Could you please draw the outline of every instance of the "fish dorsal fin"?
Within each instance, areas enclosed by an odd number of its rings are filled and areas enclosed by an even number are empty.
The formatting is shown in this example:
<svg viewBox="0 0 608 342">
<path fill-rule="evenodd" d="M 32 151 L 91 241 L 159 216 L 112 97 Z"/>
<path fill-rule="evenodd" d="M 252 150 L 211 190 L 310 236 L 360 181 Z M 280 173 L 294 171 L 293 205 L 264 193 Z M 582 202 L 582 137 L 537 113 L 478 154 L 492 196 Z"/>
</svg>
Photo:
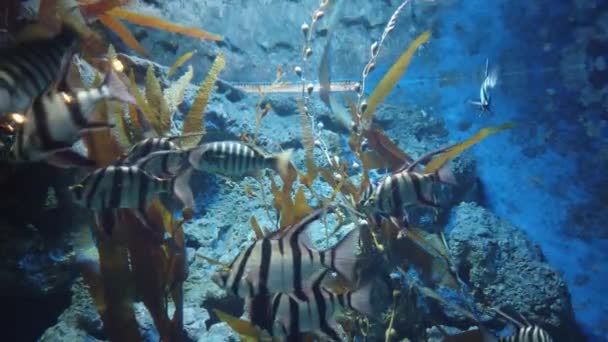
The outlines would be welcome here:
<svg viewBox="0 0 608 342">
<path fill-rule="evenodd" d="M 445 152 L 451 149 L 460 143 L 456 143 L 430 152 L 411 162 L 411 164 L 406 164 L 396 171 L 396 173 L 400 172 L 405 171 L 409 172 L 414 171 L 417 166 L 428 163 L 434 156 Z"/>
<path fill-rule="evenodd" d="M 327 208 L 321 208 L 314 211 L 310 214 L 306 216 L 298 222 L 287 229 L 283 236 L 283 238 L 290 240 L 294 238 L 298 239 L 299 243 L 304 243 L 307 239 L 309 240 L 307 236 L 303 239 L 302 233 L 309 228 L 310 224 L 315 221 L 319 219 L 324 213 L 329 213 L 333 211 L 333 207 L 329 207 Z"/>
<path fill-rule="evenodd" d="M 258 146 L 250 142 L 245 142 L 239 141 L 238 143 L 242 144 L 250 148 L 255 152 L 263 156 L 266 156 L 269 155 Z"/>
</svg>

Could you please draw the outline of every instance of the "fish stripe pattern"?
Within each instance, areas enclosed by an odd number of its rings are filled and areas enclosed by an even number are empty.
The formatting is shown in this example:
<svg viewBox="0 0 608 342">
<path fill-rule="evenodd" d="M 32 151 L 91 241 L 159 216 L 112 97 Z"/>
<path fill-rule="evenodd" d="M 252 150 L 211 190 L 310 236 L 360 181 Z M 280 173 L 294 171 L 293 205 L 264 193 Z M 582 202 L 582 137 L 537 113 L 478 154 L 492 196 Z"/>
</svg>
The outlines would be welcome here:
<svg viewBox="0 0 608 342">
<path fill-rule="evenodd" d="M 232 291 L 235 295 L 239 296 L 239 284 L 241 279 L 242 279 L 248 259 L 256 245 L 257 241 L 250 246 L 246 249 L 245 253 L 238 266 L 236 275 L 232 285 Z"/>
<path fill-rule="evenodd" d="M 260 266 L 260 275 L 258 287 L 258 294 L 263 295 L 267 295 L 268 293 L 267 283 L 269 274 L 269 268 L 272 261 L 271 258 L 271 243 L 269 239 L 262 239 L 262 256 Z"/>
</svg>

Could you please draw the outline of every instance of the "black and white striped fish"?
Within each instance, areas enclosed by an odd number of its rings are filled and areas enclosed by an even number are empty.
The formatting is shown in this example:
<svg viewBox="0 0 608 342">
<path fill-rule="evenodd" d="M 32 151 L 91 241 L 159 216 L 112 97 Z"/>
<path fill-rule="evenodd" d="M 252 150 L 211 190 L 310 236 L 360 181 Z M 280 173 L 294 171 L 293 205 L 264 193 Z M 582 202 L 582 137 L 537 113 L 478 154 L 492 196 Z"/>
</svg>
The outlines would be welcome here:
<svg viewBox="0 0 608 342">
<path fill-rule="evenodd" d="M 421 205 L 433 207 L 439 206 L 434 197 L 432 192 L 434 184 L 438 182 L 450 184 L 456 184 L 455 180 L 449 169 L 448 164 L 436 173 L 425 174 L 412 171 L 408 169 L 391 174 L 385 177 L 375 186 L 370 185 L 364 192 L 359 203 L 359 208 L 364 212 L 379 216 L 389 217 L 391 219 L 403 216 L 404 208 L 415 205 Z"/>
<path fill-rule="evenodd" d="M 146 209 L 150 202 L 161 193 L 172 193 L 179 199 L 184 199 L 183 192 L 189 192 L 188 184 L 183 181 L 182 174 L 169 178 L 159 178 L 143 170 L 140 166 L 150 159 L 164 155 L 165 150 L 151 154 L 134 165 L 113 165 L 99 169 L 89 174 L 80 183 L 70 187 L 76 203 L 95 211 L 99 211 L 128 208 Z"/>
<path fill-rule="evenodd" d="M 546 330 L 536 325 L 526 325 L 518 328 L 514 334 L 510 336 L 497 338 L 486 328 L 482 326 L 477 330 L 471 330 L 457 334 L 445 337 L 442 341 L 447 342 L 522 342 L 553 342 L 552 338 Z"/>
<path fill-rule="evenodd" d="M 167 153 L 158 158 L 149 159 L 147 163 L 139 166 L 143 169 L 154 175 L 163 177 L 175 174 L 188 165 L 189 150 L 183 150 L 173 142 L 186 137 L 201 135 L 201 133 L 194 133 L 175 136 L 147 138 L 133 145 L 123 158 L 118 163 L 128 165 L 133 164 L 152 153 L 162 151 L 174 151 L 171 153 Z"/>
<path fill-rule="evenodd" d="M 227 177 L 237 177 L 252 176 L 257 177 L 263 169 L 269 168 L 282 174 L 286 173 L 290 164 L 291 149 L 275 155 L 268 155 L 255 146 L 239 141 L 222 141 L 203 144 L 192 150 L 189 159 L 192 166 L 197 170 L 221 175 Z"/>
<path fill-rule="evenodd" d="M 60 33 L 51 38 L 33 40 L 11 47 L 0 50 L 0 113 L 22 112 L 30 106 L 34 99 L 49 89 L 52 84 L 61 81 L 73 55 L 78 42 L 77 34 L 65 24 Z"/>
<path fill-rule="evenodd" d="M 304 290 L 309 300 L 302 300 L 291 294 L 277 293 L 273 295 L 268 308 L 262 307 L 249 307 L 252 321 L 259 321 L 255 316 L 270 312 L 271 336 L 283 338 L 287 341 L 297 340 L 300 334 L 310 332 L 319 333 L 334 341 L 341 341 L 338 331 L 335 316 L 347 310 L 352 310 L 362 314 L 372 315 L 372 307 L 370 301 L 371 288 L 372 282 L 359 289 L 337 294 L 324 287 L 321 282 L 328 274 L 329 270 L 325 269 L 314 275 L 310 286 Z"/>
<path fill-rule="evenodd" d="M 141 169 L 157 177 L 166 177 L 177 174 L 181 170 L 188 165 L 188 156 L 186 152 L 181 150 L 176 144 L 172 142 L 172 138 L 168 137 L 158 137 L 154 138 L 148 138 L 141 141 L 132 146 L 125 156 L 116 163 L 118 165 L 131 165 L 148 156 L 153 153 L 164 151 L 164 153 L 157 158 L 152 158 L 138 165 Z"/>
<path fill-rule="evenodd" d="M 536 325 L 531 325 L 519 328 L 515 334 L 511 336 L 500 338 L 497 340 L 500 342 L 551 342 L 553 341 L 551 337 L 547 331 Z"/>
<path fill-rule="evenodd" d="M 480 87 L 479 101 L 469 101 L 469 103 L 479 107 L 480 110 L 485 111 L 490 111 L 491 99 L 491 89 L 495 87 L 497 83 L 498 79 L 498 72 L 496 69 L 488 70 L 488 60 L 486 60 L 486 64 L 485 75 L 484 79 Z"/>
<path fill-rule="evenodd" d="M 104 100 L 117 100 L 134 104 L 134 99 L 120 79 L 110 70 L 106 76 L 104 82 L 100 87 L 87 90 L 81 90 L 71 94 L 63 92 L 49 91 L 37 97 L 25 116 L 25 122 L 17 128 L 15 143 L 12 147 L 11 152 L 14 161 L 21 162 L 26 162 L 48 160 L 46 161 L 60 167 L 71 166 L 73 161 L 78 166 L 89 166 L 85 158 L 78 160 L 76 153 L 71 150 L 72 145 L 79 139 L 82 131 L 112 127 L 106 122 L 91 121 L 90 117 L 96 104 Z M 83 161 L 83 165 L 78 165 L 79 161 Z"/>
<path fill-rule="evenodd" d="M 275 239 L 266 237 L 256 241 L 239 254 L 229 266 L 230 271 L 220 271 L 214 275 L 214 281 L 223 288 L 231 291 L 238 296 L 245 297 L 280 292 L 288 293 L 293 292 L 294 296 L 302 300 L 309 299 L 303 291 L 312 275 L 322 270 L 328 268 L 338 273 L 351 283 L 355 283 L 355 276 L 354 271 L 356 259 L 356 253 L 359 240 L 359 229 L 354 229 L 340 242 L 329 250 L 318 251 L 310 247 L 305 231 L 312 223 L 320 218 L 327 210 L 319 209 L 309 215 L 293 226 L 288 228 L 285 234 Z"/>
</svg>

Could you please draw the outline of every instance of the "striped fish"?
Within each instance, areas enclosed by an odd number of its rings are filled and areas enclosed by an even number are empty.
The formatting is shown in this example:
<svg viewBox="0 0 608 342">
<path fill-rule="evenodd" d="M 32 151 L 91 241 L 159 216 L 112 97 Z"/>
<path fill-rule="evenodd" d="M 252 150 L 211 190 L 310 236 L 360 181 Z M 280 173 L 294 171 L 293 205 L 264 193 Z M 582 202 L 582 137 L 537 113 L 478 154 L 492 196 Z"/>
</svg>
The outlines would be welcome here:
<svg viewBox="0 0 608 342">
<path fill-rule="evenodd" d="M 284 235 L 274 239 L 266 237 L 254 242 L 238 255 L 230 265 L 228 271 L 220 271 L 214 275 L 213 280 L 224 289 L 231 290 L 236 296 L 249 297 L 279 292 L 293 292 L 294 296 L 302 300 L 308 299 L 303 290 L 311 276 L 323 269 L 328 268 L 335 271 L 351 283 L 355 282 L 354 272 L 356 257 L 355 255 L 359 239 L 359 229 L 354 229 L 344 239 L 335 246 L 327 250 L 318 251 L 311 248 L 306 235 L 305 230 L 315 221 L 319 219 L 326 210 L 320 209 L 309 215 L 293 226 L 288 229 Z"/>
<path fill-rule="evenodd" d="M 176 174 L 184 166 L 188 164 L 188 156 L 186 152 L 182 150 L 172 141 L 179 137 L 159 137 L 155 138 L 148 138 L 143 140 L 132 146 L 125 156 L 117 163 L 125 165 L 131 165 L 144 158 L 152 153 L 162 151 L 171 151 L 173 152 L 164 154 L 158 158 L 149 159 L 146 163 L 140 165 L 141 168 L 153 175 L 158 176 L 167 176 Z"/>
<path fill-rule="evenodd" d="M 403 216 L 403 209 L 409 206 L 418 205 L 423 205 L 435 208 L 439 206 L 432 193 L 433 184 L 440 182 L 450 184 L 456 184 L 453 176 L 447 165 L 435 173 L 426 174 L 410 171 L 409 169 L 391 174 L 385 177 L 375 186 L 370 185 L 364 192 L 359 203 L 359 208 L 364 212 L 373 214 L 379 216 L 390 217 L 391 219 Z"/>
<path fill-rule="evenodd" d="M 238 178 L 246 176 L 252 176 L 256 177 L 260 175 L 263 169 L 269 168 L 283 174 L 287 172 L 290 162 L 292 150 L 287 150 L 276 155 L 267 155 L 255 146 L 239 141 L 222 141 L 203 144 L 193 150 L 190 154 L 189 160 L 192 166 L 197 170 L 221 175 L 221 176 Z"/>
<path fill-rule="evenodd" d="M 511 336 L 500 338 L 497 340 L 500 342 L 551 342 L 553 341 L 551 337 L 547 331 L 536 325 L 531 325 L 519 328 L 515 334 Z"/>
<path fill-rule="evenodd" d="M 143 171 L 135 166 L 108 166 L 108 167 L 97 170 L 89 175 L 80 183 L 69 188 L 74 196 L 75 202 L 87 208 L 97 211 L 122 208 L 146 208 L 149 203 L 161 192 L 170 192 L 173 186 L 172 179 L 163 179 L 157 178 Z"/>
<path fill-rule="evenodd" d="M 52 38 L 32 40 L 16 46 L 0 50 L 0 113 L 21 112 L 27 109 L 32 103 L 34 99 L 49 89 L 52 84 L 62 79 L 62 74 L 66 71 L 77 44 L 77 34 L 64 25 L 62 31 Z"/>
<path fill-rule="evenodd" d="M 497 338 L 486 328 L 480 325 L 480 329 L 466 331 L 458 334 L 447 336 L 442 340 L 445 342 L 519 342 L 553 342 L 553 340 L 547 331 L 536 325 L 527 325 L 519 327 L 516 331 L 516 333 L 510 336 Z"/>
<path fill-rule="evenodd" d="M 106 122 L 91 121 L 90 117 L 96 104 L 104 100 L 118 100 L 134 104 L 134 99 L 129 93 L 126 87 L 113 71 L 109 71 L 101 87 L 85 90 L 77 91 L 74 95 L 63 92 L 49 91 L 36 98 L 32 106 L 25 116 L 25 122 L 17 128 L 15 143 L 11 150 L 13 160 L 23 162 L 38 161 L 45 160 L 58 166 L 63 167 L 71 165 L 53 161 L 50 157 L 58 152 L 69 153 L 72 146 L 80 137 L 81 132 L 88 130 L 112 127 Z"/>
<path fill-rule="evenodd" d="M 480 87 L 479 101 L 469 101 L 469 103 L 478 107 L 482 111 L 491 111 L 490 107 L 491 103 L 491 95 L 490 90 L 496 86 L 498 79 L 498 72 L 496 69 L 488 70 L 488 59 L 486 62 L 485 77 Z"/>
<path fill-rule="evenodd" d="M 185 173 L 169 178 L 159 178 L 143 170 L 141 166 L 153 158 L 160 158 L 167 152 L 161 151 L 150 154 L 133 165 L 113 165 L 96 170 L 88 175 L 79 183 L 70 187 L 76 203 L 95 211 L 100 211 L 124 208 L 146 209 L 150 202 L 161 193 L 173 193 L 181 200 L 184 192 L 189 192 L 188 184 L 182 181 L 183 178 L 189 179 L 189 175 L 184 176 Z"/>
<path fill-rule="evenodd" d="M 330 339 L 336 341 L 341 341 L 334 316 L 346 310 L 352 310 L 367 315 L 372 315 L 370 299 L 372 282 L 357 290 L 336 294 L 323 286 L 322 281 L 329 271 L 325 269 L 314 276 L 310 286 L 305 291 L 309 299 L 304 301 L 290 294 L 278 293 L 273 295 L 268 308 L 250 308 L 252 321 L 258 320 L 254 316 L 268 311 L 271 315 L 270 319 L 272 323 L 271 334 L 276 337 L 284 338 L 288 341 L 296 340 L 301 333 L 311 332 L 320 333 Z"/>
</svg>

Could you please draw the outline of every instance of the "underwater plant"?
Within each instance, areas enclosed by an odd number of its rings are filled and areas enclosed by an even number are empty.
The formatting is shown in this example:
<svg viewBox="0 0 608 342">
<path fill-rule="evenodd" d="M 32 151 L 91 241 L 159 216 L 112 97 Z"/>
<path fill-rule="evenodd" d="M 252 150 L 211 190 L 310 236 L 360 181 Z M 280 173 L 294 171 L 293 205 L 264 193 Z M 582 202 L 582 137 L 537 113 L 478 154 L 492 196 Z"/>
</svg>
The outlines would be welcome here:
<svg viewBox="0 0 608 342">
<path fill-rule="evenodd" d="M 474 303 L 465 309 L 442 297 L 447 295 L 469 297 L 443 234 L 446 206 L 437 189 L 458 186 L 449 163 L 485 138 L 511 128 L 513 123 L 484 128 L 466 140 L 427 151 L 417 151 L 418 157 L 381 127 L 377 114 L 385 110 L 383 103 L 405 74 L 421 47 L 433 41 L 431 30 L 418 33 L 371 90 L 366 90 L 386 39 L 411 1 L 406 0 L 395 10 L 378 41 L 371 44 L 369 61 L 364 65 L 361 82 L 350 82 L 342 88 L 330 79 L 330 39 L 341 2 L 323 1 L 301 28 L 304 38 L 301 59 L 293 69 L 298 81 L 295 86 L 285 81 L 285 72 L 278 66 L 275 82 L 255 89 L 259 97 L 251 116 L 252 128 L 248 133 L 231 132 L 233 140 L 202 142 L 206 135 L 205 111 L 218 78 L 226 63 L 223 53 L 218 54 L 190 104 L 181 105 L 194 75 L 193 50 L 177 58 L 167 72 L 154 63 L 116 52 L 111 45 L 101 58 L 85 46 L 86 56 L 72 61 L 70 81 L 80 88 L 102 89 L 102 75 L 112 69 L 133 98 L 123 104 L 110 99 L 95 106 L 93 122 L 105 124 L 103 129 L 80 131 L 93 171 L 81 168 L 88 176 L 70 188 L 80 204 L 93 211 L 92 240 L 82 244 L 81 249 L 97 253 L 78 255 L 86 284 L 102 319 L 105 336 L 111 340 L 142 340 L 134 302 L 141 301 L 149 312 L 161 340 L 178 341 L 184 338 L 184 285 L 189 273 L 183 225 L 192 219 L 195 206 L 192 194 L 185 200 L 176 184 L 183 186 L 193 172 L 201 171 L 220 176 L 228 192 L 235 188 L 232 178 L 253 177 L 261 184 L 259 192 L 248 183 L 242 192 L 246 200 L 260 201 L 269 220 L 258 220 L 260 213 L 245 213 L 255 239 L 244 244 L 230 264 L 195 254 L 219 269 L 212 279 L 228 293 L 245 299 L 246 318 L 239 318 L 207 303 L 199 305 L 214 309 L 210 322 L 224 321 L 246 341 L 312 340 L 327 338 L 334 340 L 393 340 L 411 335 L 403 329 L 420 329 L 434 324 L 447 340 L 453 338 L 432 318 L 421 316 L 416 303 L 428 298 L 455 310 L 483 331 Z M 303 158 L 302 168 L 291 162 L 291 150 L 267 154 L 260 145 L 261 128 L 273 107 L 265 101 L 269 93 L 294 92 Z M 117 19 L 157 22 L 149 18 L 134 17 L 120 8 L 128 1 L 81 1 L 77 10 L 86 18 L 95 17 L 137 50 L 136 39 Z M 339 146 L 323 128 L 324 109 L 345 133 Z M 326 37 L 316 76 L 312 72 L 313 42 Z M 314 247 L 306 232 L 317 228 L 326 235 Z M 173 115 L 191 105 L 179 128 Z M 270 202 L 265 198 L 265 176 L 270 184 Z M 522 327 L 542 334 L 541 329 L 528 324 Z M 339 99 L 336 92 L 354 93 Z M 85 24 L 80 31 L 96 32 Z M 314 103 L 317 92 L 323 103 Z M 413 321 L 405 328 L 403 322 L 409 318 Z M 320 35 L 319 23 L 327 24 Z"/>
<path fill-rule="evenodd" d="M 279 219 L 275 230 L 260 226 L 254 216 L 250 220 L 257 240 L 252 246 L 264 244 L 268 236 L 286 236 L 317 208 L 333 211 L 338 220 L 338 226 L 330 231 L 326 224 L 326 237 L 335 234 L 340 227 L 350 222 L 355 224 L 354 230 L 361 231 L 360 246 L 354 250 L 352 258 L 365 261 L 375 254 L 386 260 L 385 269 L 400 268 L 416 268 L 424 281 L 460 292 L 459 280 L 452 268 L 445 239 L 441 233 L 430 232 L 424 229 L 404 226 L 399 219 L 379 220 L 379 213 L 364 207 L 371 198 L 383 203 L 382 193 L 376 191 L 381 185 L 373 185 L 369 172 L 374 169 L 389 169 L 396 175 L 415 179 L 439 177 L 450 161 L 487 136 L 512 127 L 508 124 L 484 129 L 469 139 L 428 153 L 417 159 L 410 157 L 379 128 L 373 124 L 374 114 L 378 106 L 392 90 L 405 72 L 418 48 L 431 38 L 430 31 L 423 32 L 408 47 L 380 80 L 369 96 L 365 97 L 366 78 L 373 70 L 384 40 L 394 28 L 400 13 L 410 1 L 406 0 L 396 10 L 386 26 L 381 39 L 370 46 L 371 58 L 364 68 L 361 82 L 353 85 L 357 98 L 356 102 L 346 98 L 351 114 L 349 146 L 358 161 L 360 176 L 358 184 L 352 180 L 348 165 L 330 151 L 321 134 L 317 132 L 317 116 L 311 99 L 316 86 L 307 78 L 309 71 L 308 61 L 313 52 L 311 42 L 314 37 L 314 26 L 332 10 L 329 1 L 323 1 L 311 16 L 310 22 L 300 26 L 305 39 L 302 54 L 302 64 L 294 66 L 294 72 L 300 81 L 300 92 L 297 101 L 301 130 L 301 141 L 304 151 L 305 173 L 292 168 L 287 175 L 281 175 L 281 186 L 270 176 L 272 200 Z M 243 340 L 274 340 L 278 331 L 263 319 L 256 318 L 257 310 L 270 311 L 274 317 L 277 313 L 274 309 L 264 309 L 266 299 L 254 299 L 250 306 L 252 321 L 242 320 L 216 309 L 217 316 L 238 332 Z M 321 98 L 335 114 L 339 107 L 331 97 L 331 84 L 326 50 L 322 55 L 319 77 Z M 340 321 L 347 334 L 363 334 L 366 320 L 361 318 L 361 312 Z M 332 331 L 333 323 L 320 329 L 305 327 L 307 323 L 300 321 L 300 339 L 316 334 L 337 339 Z M 386 326 L 385 341 L 392 340 L 395 335 L 393 324 L 396 310 L 402 309 L 397 290 L 392 312 L 382 323 Z M 318 148 L 328 163 L 325 167 L 318 166 L 313 155 Z M 318 181 L 325 182 L 332 190 L 330 194 L 320 193 L 314 184 Z M 323 281 L 323 292 L 344 291 Z M 256 110 L 256 137 L 261 122 L 259 113 L 260 101 Z M 357 284 L 371 282 L 370 276 L 363 275 Z M 355 291 L 360 287 L 350 282 L 345 291 Z M 276 308 L 281 305 L 276 294 L 271 301 Z M 244 265 L 246 258 L 236 258 L 236 265 Z M 401 229 L 405 229 L 405 239 L 399 237 Z M 306 301 L 294 305 L 314 305 Z M 213 264 L 223 264 L 204 257 Z M 223 270 L 229 270 L 231 266 L 223 265 Z M 297 338 L 291 331 L 289 337 Z M 272 85 L 266 89 L 272 92 Z M 317 306 L 320 299 L 315 298 Z M 413 186 L 406 183 L 402 186 Z"/>
</svg>

